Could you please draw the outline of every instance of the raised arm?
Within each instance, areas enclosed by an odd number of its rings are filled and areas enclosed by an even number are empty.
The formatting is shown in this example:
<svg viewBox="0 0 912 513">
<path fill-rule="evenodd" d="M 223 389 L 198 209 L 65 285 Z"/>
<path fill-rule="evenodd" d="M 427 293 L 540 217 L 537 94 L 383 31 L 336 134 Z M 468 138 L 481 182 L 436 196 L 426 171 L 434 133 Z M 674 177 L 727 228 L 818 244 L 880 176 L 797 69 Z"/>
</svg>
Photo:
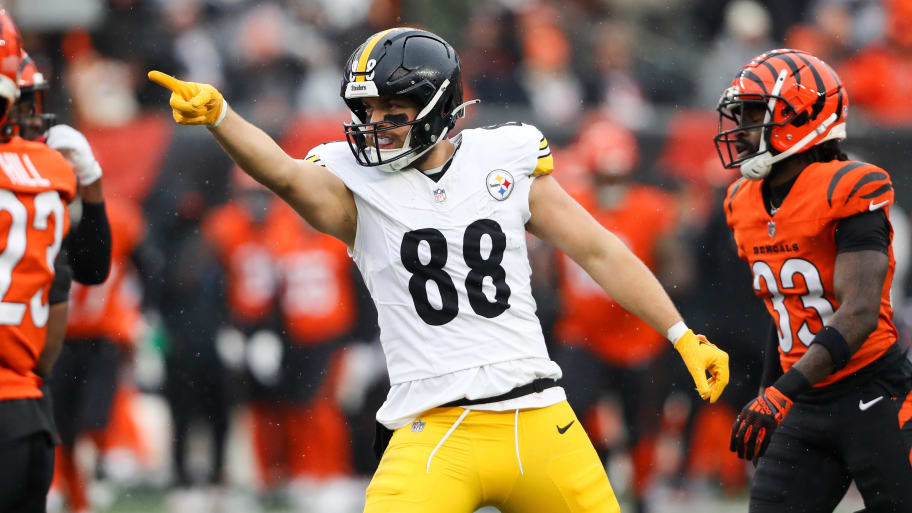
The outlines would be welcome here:
<svg viewBox="0 0 912 513">
<path fill-rule="evenodd" d="M 534 180 L 530 194 L 531 217 L 526 227 L 529 231 L 540 238 L 547 241 L 565 253 L 585 270 L 620 305 L 646 322 L 662 335 L 671 335 L 677 326 L 683 326 L 682 318 L 669 297 L 651 271 L 613 234 L 604 228 L 584 209 L 564 191 L 552 176 L 543 176 Z M 675 341 L 675 347 L 681 354 L 694 379 L 701 396 L 715 402 L 728 382 L 728 359 L 727 354 L 685 328 L 682 333 L 671 336 Z M 707 370 L 712 377 L 706 380 Z"/>
<path fill-rule="evenodd" d="M 322 166 L 290 157 L 271 137 L 233 111 L 217 90 L 210 85 L 185 82 L 153 70 L 148 78 L 172 91 L 170 103 L 175 121 L 188 125 L 205 125 L 230 157 L 248 174 L 277 194 L 292 207 L 310 224 L 319 231 L 335 236 L 351 247 L 354 243 L 357 214 L 352 193 L 341 180 Z"/>
</svg>

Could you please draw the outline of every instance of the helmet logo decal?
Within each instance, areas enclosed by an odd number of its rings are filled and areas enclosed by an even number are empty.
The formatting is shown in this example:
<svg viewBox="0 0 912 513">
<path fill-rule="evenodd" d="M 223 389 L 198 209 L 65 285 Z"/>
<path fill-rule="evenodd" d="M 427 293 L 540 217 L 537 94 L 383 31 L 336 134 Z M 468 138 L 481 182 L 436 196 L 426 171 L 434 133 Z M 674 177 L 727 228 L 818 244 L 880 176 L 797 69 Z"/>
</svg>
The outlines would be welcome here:
<svg viewBox="0 0 912 513">
<path fill-rule="evenodd" d="M 346 84 L 345 94 L 345 98 L 349 99 L 354 98 L 371 97 L 375 97 L 379 96 L 376 83 L 372 81 L 362 82 L 357 82 L 351 81 Z"/>
<path fill-rule="evenodd" d="M 365 68 L 361 74 L 357 76 L 357 80 L 362 81 L 364 80 L 369 81 L 373 81 L 375 75 L 374 70 L 377 64 L 377 60 L 372 58 L 367 61 Z M 352 61 L 351 72 L 349 76 L 349 81 L 356 81 L 356 73 L 358 73 L 359 61 Z"/>
<path fill-rule="evenodd" d="M 375 75 L 374 70 L 377 64 L 376 59 L 369 59 L 367 63 L 365 71 L 368 73 L 365 77 L 365 80 L 369 81 L 373 81 Z"/>
<path fill-rule="evenodd" d="M 502 201 L 508 198 L 513 190 L 514 186 L 514 181 L 513 177 L 508 171 L 501 169 L 495 169 L 488 173 L 486 180 L 486 187 L 489 194 L 498 201 Z"/>
<path fill-rule="evenodd" d="M 396 29 L 388 29 L 372 36 L 364 45 L 363 50 L 358 59 L 353 59 L 352 68 L 352 80 L 363 81 L 366 79 L 364 73 L 372 71 L 376 64 L 376 59 L 370 59 L 370 55 L 377 44 L 389 33 Z M 372 80 L 373 76 L 372 74 L 367 80 Z M 356 78 L 354 75 L 355 73 L 360 73 Z"/>
</svg>

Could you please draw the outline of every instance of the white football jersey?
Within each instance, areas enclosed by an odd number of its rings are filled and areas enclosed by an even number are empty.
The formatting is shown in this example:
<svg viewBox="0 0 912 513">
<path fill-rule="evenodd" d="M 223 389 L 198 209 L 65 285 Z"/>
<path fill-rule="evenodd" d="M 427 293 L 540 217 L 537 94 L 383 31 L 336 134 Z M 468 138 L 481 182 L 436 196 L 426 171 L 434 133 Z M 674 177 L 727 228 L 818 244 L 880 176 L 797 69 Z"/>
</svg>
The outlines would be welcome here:
<svg viewBox="0 0 912 513">
<path fill-rule="evenodd" d="M 560 370 L 548 357 L 531 290 L 525 226 L 530 217 L 529 192 L 535 176 L 552 172 L 553 162 L 547 142 L 538 129 L 530 125 L 511 123 L 495 127 L 465 130 L 452 141 L 458 146 L 446 172 L 437 182 L 412 167 L 395 173 L 358 165 L 346 142 L 327 143 L 312 150 L 306 160 L 326 166 L 353 192 L 358 212 L 356 240 L 349 252 L 359 268 L 377 308 L 381 340 L 393 389 L 377 419 L 393 429 L 428 409 L 462 397 L 476 398 L 496 396 L 539 377 L 560 378 Z M 545 406 L 565 399 L 561 389 L 548 389 L 531 402 L 526 399 L 521 407 Z"/>
</svg>

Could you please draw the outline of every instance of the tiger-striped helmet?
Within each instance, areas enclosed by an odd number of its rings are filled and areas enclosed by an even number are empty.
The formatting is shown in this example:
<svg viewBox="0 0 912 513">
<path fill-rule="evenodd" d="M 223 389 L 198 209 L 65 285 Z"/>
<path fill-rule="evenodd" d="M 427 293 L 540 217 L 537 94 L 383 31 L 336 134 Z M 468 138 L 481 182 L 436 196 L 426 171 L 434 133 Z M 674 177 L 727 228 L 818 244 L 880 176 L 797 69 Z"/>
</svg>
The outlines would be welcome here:
<svg viewBox="0 0 912 513">
<path fill-rule="evenodd" d="M 19 84 L 20 95 L 10 112 L 8 120 L 3 129 L 5 135 L 17 133 L 20 137 L 30 140 L 34 140 L 45 134 L 50 127 L 56 120 L 56 114 L 45 112 L 45 96 L 49 88 L 48 83 L 43 74 L 39 71 L 35 62 L 23 49 L 21 53 Z"/>
<path fill-rule="evenodd" d="M 3 103 L 0 119 L 0 124 L 5 122 L 11 106 L 19 98 L 19 69 L 21 58 L 20 53 L 22 48 L 20 34 L 14 22 L 6 10 L 0 9 L 0 99 Z"/>
<path fill-rule="evenodd" d="M 848 111 L 848 95 L 834 70 L 823 61 L 804 51 L 778 48 L 756 57 L 742 69 L 723 93 L 717 106 L 719 114 L 719 131 L 714 139 L 722 164 L 727 168 L 740 167 L 742 175 L 749 179 L 760 180 L 768 175 L 773 164 L 828 140 L 841 140 L 846 138 L 845 123 Z M 742 155 L 735 149 L 738 133 L 756 129 L 761 130 L 760 142 L 755 151 Z M 767 111 L 761 124 L 744 125 L 743 108 L 752 105 L 763 107 Z"/>
</svg>

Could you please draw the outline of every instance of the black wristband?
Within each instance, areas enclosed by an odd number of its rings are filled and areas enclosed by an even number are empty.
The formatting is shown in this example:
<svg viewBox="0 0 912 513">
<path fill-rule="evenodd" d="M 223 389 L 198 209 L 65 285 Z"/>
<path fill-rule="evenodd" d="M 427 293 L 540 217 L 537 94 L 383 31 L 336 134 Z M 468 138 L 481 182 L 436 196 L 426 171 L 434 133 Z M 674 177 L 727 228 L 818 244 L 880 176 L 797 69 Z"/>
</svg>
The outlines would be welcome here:
<svg viewBox="0 0 912 513">
<path fill-rule="evenodd" d="M 97 203 L 83 202 L 82 207 L 82 218 L 67 242 L 69 249 L 69 262 L 73 272 L 73 280 L 86 285 L 98 285 L 105 281 L 110 271 L 112 246 L 110 225 L 107 216 L 104 202 Z"/>
<path fill-rule="evenodd" d="M 810 389 L 812 386 L 802 372 L 793 367 L 774 382 L 772 386 L 784 395 L 793 401 L 802 393 Z"/>
<path fill-rule="evenodd" d="M 831 356 L 834 373 L 846 366 L 853 353 L 844 337 L 836 328 L 829 326 L 825 326 L 812 340 L 811 344 L 819 344 L 828 350 Z"/>
</svg>

